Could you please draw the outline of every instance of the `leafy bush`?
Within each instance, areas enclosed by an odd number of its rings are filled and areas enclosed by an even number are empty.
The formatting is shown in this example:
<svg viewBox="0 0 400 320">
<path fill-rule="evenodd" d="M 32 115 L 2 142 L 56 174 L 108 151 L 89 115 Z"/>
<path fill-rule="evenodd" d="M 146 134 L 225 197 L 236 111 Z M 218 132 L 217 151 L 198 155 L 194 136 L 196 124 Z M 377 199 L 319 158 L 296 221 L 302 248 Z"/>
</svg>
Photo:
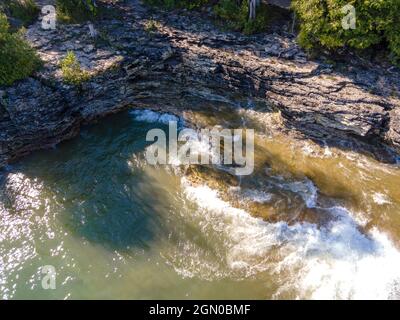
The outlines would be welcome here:
<svg viewBox="0 0 400 320">
<path fill-rule="evenodd" d="M 79 85 L 88 80 L 89 80 L 90 76 L 89 72 L 82 70 L 80 64 L 75 55 L 72 51 L 68 51 L 66 57 L 62 60 L 60 64 L 63 78 L 66 83 L 74 85 Z"/>
<path fill-rule="evenodd" d="M 256 18 L 253 20 L 249 20 L 249 10 L 248 1 L 241 1 L 240 5 L 237 0 L 222 0 L 214 7 L 214 11 L 217 16 L 221 18 L 227 23 L 230 28 L 240 31 L 244 32 L 246 34 L 251 34 L 263 31 L 266 28 L 268 19 L 267 18 L 267 7 L 263 4 L 259 5 L 257 9 Z"/>
<path fill-rule="evenodd" d="M 31 74 L 40 67 L 41 63 L 36 53 L 23 38 L 22 30 L 16 33 L 11 33 L 9 30 L 9 25 L 7 21 L 7 18 L 4 14 L 0 13 L 0 85 L 10 85 L 17 80 L 25 78 Z"/>
<path fill-rule="evenodd" d="M 22 21 L 24 25 L 28 25 L 32 23 L 37 17 L 39 12 L 39 9 L 33 0 L 5 0 L 3 9 L 8 11 L 11 16 L 18 19 Z"/>
<path fill-rule="evenodd" d="M 153 6 L 159 6 L 164 7 L 169 9 L 176 8 L 184 8 L 192 10 L 193 9 L 198 8 L 209 3 L 211 1 L 209 0 L 145 0 L 146 3 Z"/>
<path fill-rule="evenodd" d="M 300 44 L 309 49 L 321 46 L 331 49 L 345 46 L 358 49 L 365 49 L 375 45 L 387 42 L 392 52 L 400 58 L 400 0 L 297 0 L 293 0 L 292 6 L 299 17 L 301 21 L 299 39 Z M 354 5 L 356 12 L 356 28 L 345 30 L 342 26 L 342 20 L 345 15 L 341 10 L 347 4 Z"/>
<path fill-rule="evenodd" d="M 155 20 L 151 19 L 151 20 L 146 21 L 144 27 L 145 31 L 149 32 L 150 33 L 154 32 L 158 29 L 159 25 L 159 23 Z"/>
<path fill-rule="evenodd" d="M 72 23 L 76 22 L 80 22 L 93 19 L 98 15 L 98 9 L 93 0 L 56 0 L 57 14 L 58 19 L 62 21 Z"/>
<path fill-rule="evenodd" d="M 256 19 L 252 20 L 249 20 L 249 9 L 247 0 L 238 1 L 236 0 L 222 0 L 218 1 L 210 0 L 144 0 L 147 4 L 155 6 L 161 6 L 168 9 L 177 8 L 196 9 L 208 5 L 212 5 L 216 4 L 214 7 L 214 12 L 218 18 L 222 18 L 224 24 L 228 26 L 228 28 L 244 32 L 246 34 L 250 34 L 262 31 L 266 28 L 267 22 L 267 13 L 266 6 L 262 4 L 257 9 Z"/>
</svg>

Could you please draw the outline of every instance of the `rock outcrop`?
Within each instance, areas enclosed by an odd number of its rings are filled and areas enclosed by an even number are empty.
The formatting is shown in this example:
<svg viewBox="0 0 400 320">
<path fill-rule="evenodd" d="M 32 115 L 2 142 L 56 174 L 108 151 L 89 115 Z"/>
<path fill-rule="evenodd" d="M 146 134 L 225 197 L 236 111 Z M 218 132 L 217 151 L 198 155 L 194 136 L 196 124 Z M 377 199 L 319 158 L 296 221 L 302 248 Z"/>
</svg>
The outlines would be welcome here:
<svg viewBox="0 0 400 320">
<path fill-rule="evenodd" d="M 264 105 L 263 112 L 280 111 L 284 121 L 282 129 L 302 137 L 347 147 L 353 142 L 368 151 L 373 149 L 377 157 L 392 162 L 396 152 L 386 152 L 388 146 L 395 151 L 400 151 L 400 71 L 393 67 L 371 64 L 349 56 L 347 63 L 335 68 L 330 64 L 309 60 L 295 42 L 294 36 L 284 32 L 247 37 L 240 34 L 220 31 L 202 14 L 192 13 L 183 14 L 155 12 L 140 5 L 138 1 L 127 1 L 126 4 L 114 4 L 111 14 L 95 24 L 99 35 L 95 40 L 90 36 L 88 25 L 57 25 L 56 31 L 41 30 L 39 22 L 29 28 L 27 38 L 38 51 L 45 64 L 44 68 L 33 77 L 6 88 L 0 88 L 0 166 L 38 149 L 45 148 L 76 135 L 81 125 L 128 107 L 144 107 L 182 114 L 194 108 L 201 108 L 199 101 L 221 101 L 235 108 L 239 102 L 253 99 Z M 91 80 L 78 87 L 66 85 L 62 80 L 59 63 L 69 49 L 74 51 L 83 67 L 92 73 Z"/>
</svg>

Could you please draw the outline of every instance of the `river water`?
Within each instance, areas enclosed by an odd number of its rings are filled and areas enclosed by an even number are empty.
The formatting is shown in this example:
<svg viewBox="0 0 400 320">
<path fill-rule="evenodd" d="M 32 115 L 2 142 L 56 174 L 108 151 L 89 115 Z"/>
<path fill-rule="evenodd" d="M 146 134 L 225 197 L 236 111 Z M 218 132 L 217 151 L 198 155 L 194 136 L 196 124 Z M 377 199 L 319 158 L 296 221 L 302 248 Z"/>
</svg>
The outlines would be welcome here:
<svg viewBox="0 0 400 320">
<path fill-rule="evenodd" d="M 128 112 L 105 119 L 82 130 L 80 136 L 51 150 L 38 152 L 7 168 L 0 174 L 0 297 L 5 299 L 40 298 L 73 299 L 105 298 L 118 299 L 167 299 L 236 298 L 255 299 L 320 298 L 327 299 L 400 298 L 400 170 L 397 166 L 381 163 L 367 156 L 315 145 L 308 141 L 293 141 L 283 136 L 272 136 L 258 128 L 255 151 L 256 169 L 254 174 L 244 179 L 239 187 L 229 189 L 273 212 L 275 219 L 261 219 L 221 196 L 221 192 L 206 185 L 192 184 L 172 166 L 152 166 L 145 161 L 144 153 L 149 143 L 145 141 L 146 133 L 153 128 L 167 129 L 166 122 L 174 117 L 146 111 Z M 42 266 L 53 266 L 56 272 L 56 289 L 42 288 Z M 253 121 L 258 112 L 237 111 L 238 118 Z M 215 122 L 222 117 L 200 114 Z"/>
</svg>

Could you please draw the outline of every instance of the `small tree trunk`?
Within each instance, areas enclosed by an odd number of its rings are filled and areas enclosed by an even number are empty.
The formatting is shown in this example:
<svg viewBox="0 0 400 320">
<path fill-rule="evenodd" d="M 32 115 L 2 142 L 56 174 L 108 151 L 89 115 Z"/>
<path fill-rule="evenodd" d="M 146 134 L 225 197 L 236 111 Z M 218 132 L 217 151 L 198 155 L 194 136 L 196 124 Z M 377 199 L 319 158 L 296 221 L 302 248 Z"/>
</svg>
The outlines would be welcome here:
<svg viewBox="0 0 400 320">
<path fill-rule="evenodd" d="M 296 24 L 296 14 L 297 13 L 293 12 L 293 19 L 292 24 L 291 33 L 294 33 L 294 31 Z"/>
<path fill-rule="evenodd" d="M 88 24 L 89 30 L 89 34 L 92 38 L 96 38 L 98 36 L 98 32 L 97 31 L 92 23 L 93 22 L 89 22 Z"/>
<path fill-rule="evenodd" d="M 260 0 L 248 0 L 249 4 L 249 18 L 250 20 L 254 20 L 256 17 L 256 9 L 259 4 L 260 4 Z"/>
</svg>

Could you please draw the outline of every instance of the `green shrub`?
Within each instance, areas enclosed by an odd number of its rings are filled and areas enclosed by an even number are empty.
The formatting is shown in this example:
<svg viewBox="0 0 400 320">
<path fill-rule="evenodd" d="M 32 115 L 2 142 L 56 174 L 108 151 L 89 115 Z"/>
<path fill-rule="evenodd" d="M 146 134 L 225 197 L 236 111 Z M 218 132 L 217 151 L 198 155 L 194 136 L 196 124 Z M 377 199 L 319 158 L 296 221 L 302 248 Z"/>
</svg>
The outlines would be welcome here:
<svg viewBox="0 0 400 320">
<path fill-rule="evenodd" d="M 183 8 L 190 9 L 190 10 L 198 8 L 207 4 L 211 1 L 209 0 L 145 0 L 146 3 L 153 6 L 160 6 L 168 9 L 177 8 Z"/>
<path fill-rule="evenodd" d="M 394 55 L 400 57 L 400 0 L 293 0 L 292 6 L 300 19 L 300 26 L 299 41 L 301 45 L 308 49 L 323 47 L 331 49 L 342 47 L 347 47 L 359 49 L 365 49 L 378 44 L 388 43 L 390 48 Z M 348 4 L 354 5 L 356 12 L 356 28 L 345 30 L 342 26 L 342 20 L 344 16 L 340 9 Z"/>
<path fill-rule="evenodd" d="M 77 23 L 85 21 L 94 19 L 98 14 L 98 7 L 95 6 L 93 0 L 56 0 L 57 18 L 62 21 L 69 23 Z"/>
<path fill-rule="evenodd" d="M 22 30 L 16 33 L 10 33 L 7 18 L 4 14 L 0 13 L 0 85 L 10 85 L 17 80 L 25 78 L 31 74 L 40 67 L 41 63 L 36 53 L 23 38 Z"/>
<path fill-rule="evenodd" d="M 38 16 L 39 12 L 39 8 L 33 0 L 4 0 L 4 10 L 7 10 L 11 16 L 18 19 L 22 21 L 24 25 L 28 25 L 32 23 Z"/>
<path fill-rule="evenodd" d="M 246 34 L 251 34 L 263 31 L 266 28 L 268 19 L 267 18 L 267 7 L 263 4 L 259 5 L 257 9 L 256 18 L 253 20 L 249 20 L 249 9 L 247 1 L 242 1 L 239 5 L 237 0 L 221 0 L 214 8 L 214 12 L 218 17 L 222 18 L 227 25 L 231 28 L 240 31 L 244 32 Z"/>
<path fill-rule="evenodd" d="M 393 60 L 395 60 L 399 65 L 400 63 L 400 0 L 396 0 L 396 5 L 393 12 L 392 13 L 394 17 L 392 23 L 391 21 L 390 26 L 387 27 L 385 31 L 385 35 L 389 44 L 389 48 L 391 51 L 393 56 Z"/>
<path fill-rule="evenodd" d="M 151 20 L 146 21 L 144 25 L 144 30 L 150 33 L 157 31 L 157 30 L 159 27 L 159 23 L 155 20 L 151 19 Z"/>
<path fill-rule="evenodd" d="M 222 0 L 218 1 L 212 0 L 144 0 L 148 5 L 159 6 L 169 9 L 177 8 L 196 9 L 209 5 L 214 5 L 214 12 L 217 17 L 222 19 L 224 23 L 228 28 L 243 32 L 246 34 L 251 34 L 265 30 L 267 23 L 267 5 L 261 4 L 257 9 L 256 19 L 252 20 L 249 20 L 249 9 L 247 0 L 238 1 L 236 0 Z"/>
<path fill-rule="evenodd" d="M 82 70 L 80 64 L 75 55 L 72 51 L 68 51 L 66 57 L 62 60 L 60 64 L 63 78 L 66 83 L 74 85 L 79 85 L 88 80 L 89 80 L 90 76 L 89 72 Z"/>
</svg>

